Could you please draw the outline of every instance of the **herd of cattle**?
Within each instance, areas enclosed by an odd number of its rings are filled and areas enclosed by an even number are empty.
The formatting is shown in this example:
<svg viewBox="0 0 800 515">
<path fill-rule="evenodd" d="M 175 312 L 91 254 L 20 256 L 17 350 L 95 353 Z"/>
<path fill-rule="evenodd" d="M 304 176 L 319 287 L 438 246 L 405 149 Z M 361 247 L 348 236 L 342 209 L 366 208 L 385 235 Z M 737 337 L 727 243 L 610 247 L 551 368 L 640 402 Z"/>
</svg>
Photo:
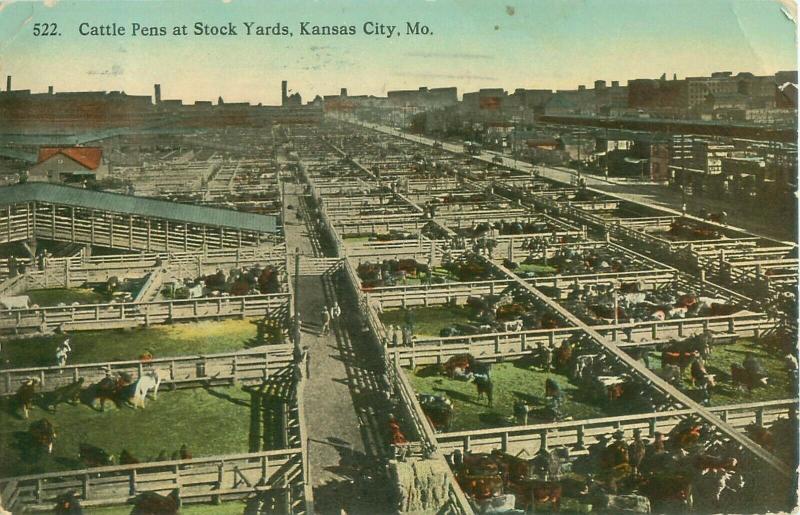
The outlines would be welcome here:
<svg viewBox="0 0 800 515">
<path fill-rule="evenodd" d="M 490 453 L 466 453 L 456 450 L 449 458 L 460 486 L 478 507 L 479 512 L 525 513 L 538 510 L 558 511 L 563 500 L 568 499 L 573 503 L 569 511 L 638 512 L 683 512 L 694 507 L 708 512 L 725 512 L 726 508 L 741 505 L 751 471 L 746 464 L 747 457 L 735 443 L 719 437 L 711 427 L 690 419 L 684 419 L 666 435 L 655 432 L 651 439 L 643 438 L 640 429 L 634 429 L 632 439 L 626 439 L 624 431 L 617 431 L 613 436 L 599 435 L 594 443 L 586 447 L 541 449 L 530 459 L 496 450 Z M 797 429 L 787 422 L 768 430 L 769 438 L 790 440 Z"/>
<path fill-rule="evenodd" d="M 142 492 L 129 502 L 134 506 L 129 515 L 177 515 L 181 508 L 182 504 L 180 496 L 180 491 L 176 488 L 171 491 L 168 495 L 162 495 L 152 491 Z M 53 511 L 54 515 L 82 515 L 86 513 L 83 508 L 79 494 L 75 491 L 71 490 L 57 497 L 55 501 L 55 507 Z M 0 511 L 0 515 L 6 514 Z"/>
<path fill-rule="evenodd" d="M 653 291 L 636 291 L 637 287 L 636 283 L 616 289 L 611 285 L 576 287 L 571 290 L 565 303 L 571 311 L 592 324 L 605 324 L 619 321 L 626 322 L 659 321 L 697 317 L 731 315 L 744 309 L 728 299 L 698 295 L 675 286 L 669 285 Z"/>
<path fill-rule="evenodd" d="M 76 381 L 48 392 L 36 392 L 40 382 L 38 378 L 27 378 L 13 396 L 7 401 L 13 404 L 9 408 L 27 419 L 34 405 L 54 415 L 59 405 L 66 403 L 76 405 L 82 402 L 100 411 L 104 411 L 106 401 L 112 401 L 119 407 L 127 403 L 135 408 L 139 407 L 144 408 L 147 396 L 151 394 L 155 401 L 162 378 L 162 372 L 154 369 L 146 370 L 136 381 L 127 373 L 108 374 L 101 380 L 84 388 L 84 378 L 80 378 Z M 43 453 L 52 454 L 57 436 L 56 428 L 46 417 L 31 422 L 27 437 L 20 445 L 29 452 L 33 459 L 38 459 Z M 81 443 L 79 455 L 86 467 L 112 465 L 111 456 L 104 451 L 88 444 Z M 121 456 L 121 464 L 137 462 L 124 450 Z"/>
<path fill-rule="evenodd" d="M 637 261 L 634 257 L 604 248 L 574 248 L 567 246 L 562 246 L 557 249 L 552 257 L 546 257 L 547 247 L 540 242 L 538 246 L 531 250 L 531 254 L 522 263 L 527 264 L 535 264 L 549 266 L 555 268 L 555 273 L 563 275 L 572 275 L 596 273 L 621 272 L 627 272 L 637 270 Z M 509 268 L 517 268 L 518 264 L 509 262 Z"/>
<path fill-rule="evenodd" d="M 264 266 L 256 265 L 251 267 L 233 268 L 227 273 L 221 269 L 212 274 L 198 277 L 193 280 L 184 280 L 182 285 L 174 291 L 174 297 L 190 299 L 208 296 L 238 296 L 256 294 L 265 294 L 280 293 L 282 281 L 281 273 L 277 268 L 271 265 Z"/>
<path fill-rule="evenodd" d="M 525 292 L 509 289 L 499 294 L 479 296 L 471 296 L 467 298 L 466 305 L 472 311 L 469 323 L 454 324 L 441 329 L 439 335 L 443 337 L 496 332 L 521 331 L 531 329 L 550 329 L 559 327 L 563 325 L 558 316 L 549 308 L 536 301 L 531 295 Z"/>
<path fill-rule="evenodd" d="M 420 274 L 426 274 L 430 272 L 428 265 L 420 263 L 413 259 L 388 259 L 378 263 L 366 262 L 359 264 L 356 271 L 362 282 L 362 288 L 371 288 L 385 286 L 391 286 L 406 277 L 416 277 Z"/>
<path fill-rule="evenodd" d="M 477 238 L 498 235 L 517 235 L 530 234 L 551 233 L 558 230 L 557 226 L 551 222 L 545 221 L 509 222 L 502 220 L 493 222 L 475 222 L 472 226 L 455 230 L 455 232 L 461 236 L 471 238 Z"/>
<path fill-rule="evenodd" d="M 646 382 L 625 370 L 618 362 L 600 349 L 586 337 L 574 337 L 556 347 L 542 346 L 520 360 L 520 366 L 535 366 L 549 374 L 542 386 L 544 394 L 540 399 L 515 401 L 513 416 L 519 424 L 528 424 L 530 414 L 541 421 L 551 422 L 568 419 L 569 415 L 563 411 L 565 397 L 563 385 L 557 378 L 562 376 L 578 388 L 576 396 L 610 411 L 651 412 L 667 410 L 673 403 L 669 397 L 648 386 Z M 701 401 L 708 404 L 714 390 L 718 385 L 716 374 L 709 373 L 706 364 L 712 352 L 715 335 L 707 332 L 677 340 L 671 340 L 652 349 L 642 348 L 632 350 L 631 354 L 649 368 L 654 365 L 650 356 L 654 353 L 660 357 L 660 367 L 654 370 L 667 382 L 680 389 L 686 386 L 686 369 L 690 371 L 689 382 L 701 395 Z M 490 363 L 480 361 L 470 354 L 460 354 L 450 357 L 437 371 L 451 379 L 473 382 L 476 386 L 476 402 L 486 399 L 488 406 L 492 406 L 494 388 Z M 753 352 L 746 353 L 741 363 L 732 363 L 729 378 L 732 387 L 748 391 L 766 386 L 770 379 L 768 372 Z M 419 394 L 420 404 L 434 429 L 446 431 L 450 429 L 454 414 L 454 404 L 443 394 Z M 798 375 L 797 361 L 787 354 L 785 366 L 790 383 L 796 386 Z"/>
<path fill-rule="evenodd" d="M 721 239 L 722 233 L 712 226 L 696 222 L 689 219 L 677 219 L 672 222 L 669 229 L 665 234 L 668 238 L 680 241 L 689 241 L 712 240 Z"/>
</svg>

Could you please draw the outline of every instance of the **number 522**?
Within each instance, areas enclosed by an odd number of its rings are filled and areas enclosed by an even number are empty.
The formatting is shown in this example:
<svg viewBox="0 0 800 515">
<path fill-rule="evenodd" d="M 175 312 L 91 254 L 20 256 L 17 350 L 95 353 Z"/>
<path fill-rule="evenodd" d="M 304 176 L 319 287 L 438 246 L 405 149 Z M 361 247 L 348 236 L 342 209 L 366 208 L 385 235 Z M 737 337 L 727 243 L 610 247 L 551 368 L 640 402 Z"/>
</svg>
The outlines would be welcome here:
<svg viewBox="0 0 800 515">
<path fill-rule="evenodd" d="M 58 28 L 56 23 L 35 23 L 33 26 L 33 36 L 59 36 Z"/>
</svg>

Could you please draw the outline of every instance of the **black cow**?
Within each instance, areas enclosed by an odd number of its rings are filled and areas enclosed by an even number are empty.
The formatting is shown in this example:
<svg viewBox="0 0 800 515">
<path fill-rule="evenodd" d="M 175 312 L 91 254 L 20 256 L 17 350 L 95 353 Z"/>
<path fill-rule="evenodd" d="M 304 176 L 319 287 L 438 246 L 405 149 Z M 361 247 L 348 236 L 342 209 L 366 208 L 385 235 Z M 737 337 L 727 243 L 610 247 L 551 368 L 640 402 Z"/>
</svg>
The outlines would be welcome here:
<svg viewBox="0 0 800 515">
<path fill-rule="evenodd" d="M 104 450 L 96 446 L 85 443 L 79 443 L 79 456 L 82 462 L 88 467 L 97 467 L 113 465 L 113 457 Z"/>
<path fill-rule="evenodd" d="M 84 381 L 82 377 L 76 381 L 68 385 L 61 387 L 46 395 L 45 403 L 49 411 L 55 413 L 58 405 L 62 403 L 67 402 L 73 405 L 77 405 L 78 403 Z"/>
<path fill-rule="evenodd" d="M 493 384 L 491 379 L 488 375 L 480 374 L 476 374 L 474 377 L 474 381 L 476 385 L 477 391 L 477 396 L 479 401 L 484 396 L 486 396 L 488 402 L 488 406 L 492 408 L 493 402 Z"/>
<path fill-rule="evenodd" d="M 118 405 L 121 394 L 131 382 L 131 378 L 128 374 L 120 373 L 116 377 L 109 375 L 105 377 L 97 383 L 91 385 L 90 390 L 92 397 L 91 401 L 94 406 L 96 400 L 100 399 L 100 409 L 104 412 L 105 403 L 108 399 Z"/>
<path fill-rule="evenodd" d="M 80 499 L 78 495 L 75 491 L 70 491 L 61 495 L 56 498 L 56 505 L 54 509 L 54 515 L 83 515 L 84 512 L 80 503 Z"/>
<path fill-rule="evenodd" d="M 734 363 L 731 366 L 731 375 L 732 381 L 735 386 L 747 388 L 748 392 L 759 386 L 767 386 L 768 378 L 764 372 L 754 372 Z"/>
</svg>

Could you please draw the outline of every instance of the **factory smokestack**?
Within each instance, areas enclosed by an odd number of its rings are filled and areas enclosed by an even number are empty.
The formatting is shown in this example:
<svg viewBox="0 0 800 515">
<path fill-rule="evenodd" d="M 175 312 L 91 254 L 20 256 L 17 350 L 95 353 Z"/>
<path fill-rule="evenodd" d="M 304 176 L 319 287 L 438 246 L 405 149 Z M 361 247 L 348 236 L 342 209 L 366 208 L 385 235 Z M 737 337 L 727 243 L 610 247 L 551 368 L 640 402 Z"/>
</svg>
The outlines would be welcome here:
<svg viewBox="0 0 800 515">
<path fill-rule="evenodd" d="M 154 100 L 156 105 L 160 104 L 161 102 L 161 88 L 160 84 L 155 84 L 154 87 Z"/>
<path fill-rule="evenodd" d="M 12 76 L 8 75 L 7 78 L 7 82 L 6 91 L 11 91 Z"/>
<path fill-rule="evenodd" d="M 287 104 L 288 94 L 288 82 L 284 79 L 281 83 L 281 104 L 282 106 Z"/>
</svg>

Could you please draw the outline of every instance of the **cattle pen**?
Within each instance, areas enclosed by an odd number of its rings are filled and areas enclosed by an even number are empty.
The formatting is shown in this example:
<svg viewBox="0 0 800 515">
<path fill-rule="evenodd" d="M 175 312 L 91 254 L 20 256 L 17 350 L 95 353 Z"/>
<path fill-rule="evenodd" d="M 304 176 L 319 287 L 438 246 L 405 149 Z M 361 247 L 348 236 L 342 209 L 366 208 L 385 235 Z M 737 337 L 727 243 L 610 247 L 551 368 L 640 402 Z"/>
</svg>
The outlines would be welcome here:
<svg viewBox="0 0 800 515">
<path fill-rule="evenodd" d="M 765 270 L 792 267 L 793 260 L 769 262 L 769 242 L 733 228 L 637 206 L 598 192 L 587 193 L 580 188 L 548 187 L 543 179 L 540 191 L 524 191 L 530 180 L 485 179 L 471 172 L 452 174 L 463 188 L 485 193 L 486 199 L 514 204 L 505 217 L 551 216 L 577 231 L 544 236 L 535 242 L 514 236 L 505 245 L 498 234 L 479 235 L 465 246 L 454 235 L 447 211 L 427 201 L 448 191 L 426 194 L 425 187 L 413 189 L 403 177 L 414 174 L 388 161 L 381 165 L 384 179 L 387 166 L 398 180 L 392 191 L 365 193 L 375 175 L 364 148 L 332 146 L 332 153 L 348 157 L 348 165 L 338 165 L 352 178 L 328 184 L 329 176 L 318 164 L 322 150 L 314 150 L 305 170 L 324 233 L 342 260 L 343 273 L 360 300 L 361 315 L 396 381 L 394 389 L 408 407 L 409 433 L 419 440 L 420 454 L 436 461 L 440 452 L 478 455 L 492 451 L 532 457 L 543 449 L 566 448 L 579 455 L 611 434 L 628 441 L 637 433 L 652 439 L 656 434 L 668 434 L 685 421 L 700 418 L 721 435 L 736 442 L 780 478 L 788 474 L 786 464 L 750 439 L 752 427 L 769 428 L 776 422 L 796 419 L 797 399 L 790 397 L 747 403 L 746 396 L 733 394 L 737 402 L 706 407 L 666 383 L 626 352 L 663 347 L 706 334 L 715 347 L 739 340 L 777 340 L 775 354 L 788 340 L 784 321 L 764 305 L 761 290 L 754 289 L 747 275 L 767 283 Z M 605 353 L 623 372 L 637 377 L 668 400 L 664 408 L 654 412 L 457 431 L 434 429 L 403 369 L 445 365 L 451 358 L 467 355 L 488 364 L 534 358 L 547 346 L 555 350 L 588 334 L 597 344 L 595 352 Z M 621 285 L 633 285 L 642 296 L 674 291 L 703 296 L 728 307 L 717 312 L 650 319 L 611 316 L 600 322 L 590 321 L 568 301 L 573 292 L 607 288 L 619 290 Z M 562 319 L 558 327 L 525 327 L 504 330 L 469 319 L 468 304 L 522 294 L 532 297 L 538 309 L 549 309 Z M 634 270 L 587 270 L 582 273 L 544 272 L 558 252 L 573 247 L 579 252 L 595 248 L 614 259 L 605 249 L 634 258 Z M 416 262 L 417 271 L 437 268 L 447 260 L 461 260 L 473 253 L 495 274 L 489 278 L 429 280 L 424 272 L 418 282 L 413 272 L 398 273 L 396 263 Z M 710 249 L 764 246 L 763 269 L 722 250 L 724 274 L 704 265 L 718 258 Z M 359 212 L 358 204 L 376 209 L 367 222 L 352 221 L 343 204 L 328 211 L 337 191 L 344 191 L 352 184 L 351 212 Z M 480 221 L 477 204 L 458 211 L 456 229 Z M 442 334 L 434 335 L 426 310 L 442 309 Z M 365 283 L 364 263 L 379 267 L 381 284 Z M 449 510 L 469 513 L 476 505 L 466 506 L 455 496 Z M 536 257 L 529 274 L 509 267 Z M 443 334 L 448 317 L 456 323 L 461 334 Z M 399 326 L 411 328 L 412 338 L 398 337 Z M 424 214 L 415 214 L 407 205 L 423 207 Z M 478 241 L 482 237 L 493 240 L 491 249 Z M 792 248 L 782 247 L 784 256 L 791 256 Z M 362 130 L 341 124 L 339 130 Z M 744 274 L 735 270 L 739 260 Z M 418 142 L 402 144 L 419 148 Z"/>
</svg>

